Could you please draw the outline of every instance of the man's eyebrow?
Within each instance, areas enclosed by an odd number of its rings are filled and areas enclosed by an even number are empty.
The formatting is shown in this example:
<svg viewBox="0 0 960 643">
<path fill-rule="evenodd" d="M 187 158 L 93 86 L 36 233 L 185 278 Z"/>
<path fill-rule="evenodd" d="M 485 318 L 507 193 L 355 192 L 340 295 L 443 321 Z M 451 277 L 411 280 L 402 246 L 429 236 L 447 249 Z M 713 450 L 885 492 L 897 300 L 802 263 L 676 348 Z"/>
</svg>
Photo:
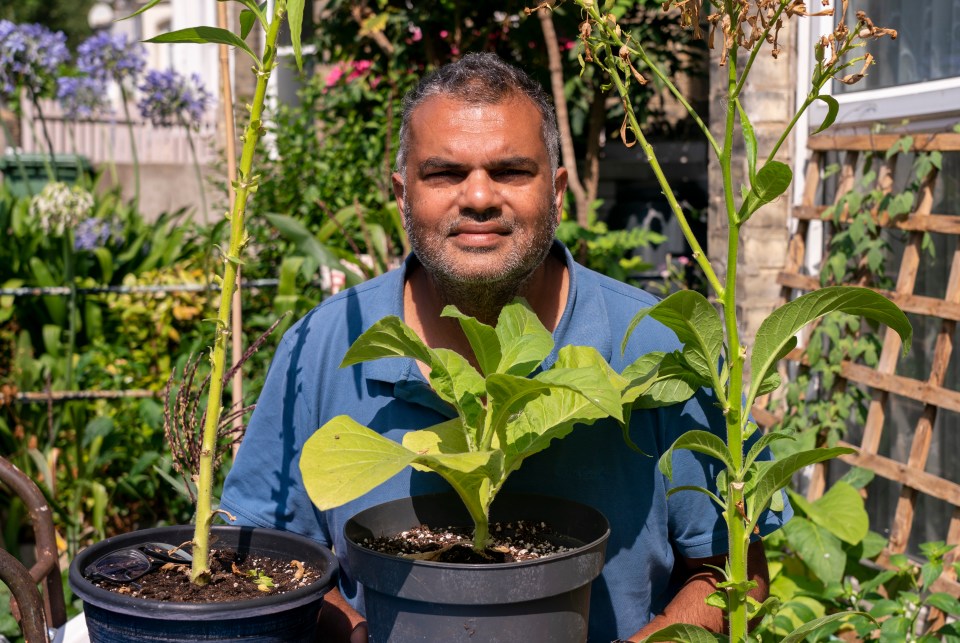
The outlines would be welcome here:
<svg viewBox="0 0 960 643">
<path fill-rule="evenodd" d="M 488 163 L 489 169 L 501 169 L 506 168 L 527 170 L 532 172 L 537 170 L 539 166 L 536 160 L 530 157 L 519 155 L 495 159 Z M 446 158 L 434 156 L 426 159 L 417 166 L 421 174 L 432 171 L 443 170 L 451 170 L 463 168 L 465 164 Z"/>
<path fill-rule="evenodd" d="M 429 171 L 442 170 L 457 169 L 463 166 L 463 164 L 449 159 L 434 156 L 426 159 L 417 166 L 421 174 L 425 173 Z"/>
</svg>

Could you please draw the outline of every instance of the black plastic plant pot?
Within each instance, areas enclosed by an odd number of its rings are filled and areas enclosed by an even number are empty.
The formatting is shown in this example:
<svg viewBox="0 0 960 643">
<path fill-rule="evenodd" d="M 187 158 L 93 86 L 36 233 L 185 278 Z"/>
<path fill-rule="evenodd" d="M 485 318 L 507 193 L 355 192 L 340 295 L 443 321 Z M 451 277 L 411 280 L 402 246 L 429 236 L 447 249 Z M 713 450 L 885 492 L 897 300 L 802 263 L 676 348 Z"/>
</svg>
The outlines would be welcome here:
<svg viewBox="0 0 960 643">
<path fill-rule="evenodd" d="M 321 578 L 313 584 L 290 592 L 250 600 L 214 603 L 164 602 L 127 596 L 98 587 L 83 577 L 82 570 L 104 554 L 150 542 L 178 544 L 192 540 L 193 526 L 173 526 L 143 530 L 110 538 L 85 549 L 74 560 L 69 569 L 69 582 L 73 592 L 83 600 L 86 623 L 92 643 L 120 643 L 172 641 L 242 641 L 254 643 L 305 642 L 314 641 L 318 615 L 325 595 L 336 583 L 338 568 L 336 558 L 329 549 L 310 539 L 291 533 L 269 529 L 227 526 L 213 527 L 212 534 L 218 548 L 233 549 L 242 554 L 271 556 L 298 560 L 319 570 Z"/>
<path fill-rule="evenodd" d="M 558 536 L 558 543 L 573 548 L 561 554 L 530 561 L 490 564 L 445 563 L 407 559 L 376 552 L 362 546 L 363 539 L 390 536 L 422 524 L 437 527 L 473 525 L 460 499 L 454 494 L 416 496 L 390 502 L 362 511 L 346 523 L 347 555 L 352 572 L 364 588 L 364 601 L 371 643 L 426 641 L 478 643 L 532 641 L 572 643 L 586 641 L 591 584 L 602 570 L 610 524 L 600 512 L 581 504 L 557 498 L 526 494 L 500 494 L 491 508 L 491 522 L 524 520 L 547 523 Z"/>
</svg>

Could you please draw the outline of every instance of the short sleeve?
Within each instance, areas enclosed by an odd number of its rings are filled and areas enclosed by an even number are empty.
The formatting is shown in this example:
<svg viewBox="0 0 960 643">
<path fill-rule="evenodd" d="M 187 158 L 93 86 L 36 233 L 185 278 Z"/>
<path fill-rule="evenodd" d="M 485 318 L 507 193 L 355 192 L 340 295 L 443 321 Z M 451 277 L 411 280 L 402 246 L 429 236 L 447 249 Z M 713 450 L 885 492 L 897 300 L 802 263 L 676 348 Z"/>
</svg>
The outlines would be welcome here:
<svg viewBox="0 0 960 643">
<path fill-rule="evenodd" d="M 234 463 L 225 480 L 221 503 L 221 508 L 235 515 L 238 523 L 286 530 L 306 536 L 330 547 L 331 540 L 323 520 L 305 492 L 299 468 L 299 457 L 305 435 L 309 435 L 316 426 L 316 396 L 307 393 L 314 387 L 310 377 L 317 369 L 308 367 L 302 360 L 303 346 L 298 340 L 302 326 L 295 325 L 285 336 L 277 350 L 268 372 L 267 377 Z"/>
</svg>

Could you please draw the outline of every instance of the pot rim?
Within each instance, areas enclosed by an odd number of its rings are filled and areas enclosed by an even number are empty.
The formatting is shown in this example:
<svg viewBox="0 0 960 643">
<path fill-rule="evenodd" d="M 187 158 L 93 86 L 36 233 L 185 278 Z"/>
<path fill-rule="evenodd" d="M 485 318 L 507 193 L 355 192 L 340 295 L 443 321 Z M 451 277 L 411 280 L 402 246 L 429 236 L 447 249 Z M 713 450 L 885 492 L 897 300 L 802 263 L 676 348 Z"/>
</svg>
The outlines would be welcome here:
<svg viewBox="0 0 960 643">
<path fill-rule="evenodd" d="M 529 560 L 498 563 L 457 563 L 414 559 L 377 551 L 364 546 L 351 538 L 346 532 L 347 528 L 358 516 L 392 503 L 402 504 L 415 499 L 425 502 L 432 498 L 441 499 L 455 498 L 460 503 L 459 497 L 453 492 L 425 494 L 383 502 L 358 512 L 344 524 L 344 536 L 348 546 L 359 551 L 364 555 L 390 561 L 403 561 L 426 567 L 450 570 L 492 570 L 539 566 L 580 556 L 585 552 L 605 545 L 611 533 L 608 519 L 598 510 L 587 504 L 565 498 L 543 494 L 520 492 L 501 492 L 497 498 L 509 498 L 523 502 L 536 501 L 559 502 L 585 512 L 592 513 L 602 521 L 603 532 L 590 542 L 584 542 L 565 552 Z M 534 504 L 527 506 L 538 507 Z M 573 537 L 559 534 L 569 538 Z"/>
<path fill-rule="evenodd" d="M 232 545 L 243 536 L 252 539 L 257 535 L 270 537 L 290 542 L 301 548 L 312 550 L 326 565 L 319 578 L 309 585 L 289 592 L 242 600 L 203 603 L 166 601 L 124 595 L 99 587 L 84 577 L 81 570 L 96 558 L 110 551 L 141 542 L 161 540 L 167 534 L 188 531 L 188 540 L 194 529 L 194 525 L 176 525 L 139 530 L 114 536 L 98 542 L 82 550 L 71 563 L 68 576 L 71 590 L 85 602 L 100 608 L 127 614 L 162 620 L 177 620 L 188 614 L 210 620 L 241 618 L 248 615 L 253 616 L 280 605 L 291 609 L 323 598 L 326 593 L 335 586 L 339 570 L 338 560 L 328 548 L 309 538 L 298 534 L 269 528 L 226 525 L 212 527 L 213 534 L 236 534 L 237 538 L 226 541 Z M 249 550 L 263 549 L 249 543 Z"/>
</svg>

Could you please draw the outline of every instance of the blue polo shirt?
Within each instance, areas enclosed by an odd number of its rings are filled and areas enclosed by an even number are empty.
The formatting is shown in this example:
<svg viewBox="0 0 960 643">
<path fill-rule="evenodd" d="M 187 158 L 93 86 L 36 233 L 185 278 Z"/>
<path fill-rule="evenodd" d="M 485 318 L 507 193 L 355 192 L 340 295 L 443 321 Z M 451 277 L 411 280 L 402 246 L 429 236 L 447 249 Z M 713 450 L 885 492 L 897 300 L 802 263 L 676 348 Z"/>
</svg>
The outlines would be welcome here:
<svg viewBox="0 0 960 643">
<path fill-rule="evenodd" d="M 454 410 L 434 394 L 412 359 L 383 359 L 342 369 L 338 367 L 348 347 L 366 329 L 386 315 L 403 316 L 404 277 L 415 258 L 411 256 L 400 268 L 327 299 L 288 330 L 276 351 L 259 401 L 225 485 L 220 505 L 246 524 L 278 528 L 308 536 L 336 549 L 342 568 L 340 588 L 344 596 L 362 612 L 362 589 L 351 577 L 342 529 L 345 521 L 360 510 L 388 500 L 450 489 L 438 475 L 407 469 L 356 501 L 326 512 L 317 511 L 306 494 L 298 467 L 302 445 L 320 425 L 342 413 L 400 443 L 405 432 L 424 428 L 455 416 Z M 725 437 L 724 421 L 709 391 L 702 390 L 687 402 L 666 408 L 632 413 L 631 438 L 649 457 L 627 448 L 615 420 L 580 428 L 529 459 L 508 480 L 504 488 L 568 497 L 601 510 L 612 524 L 605 568 L 592 587 L 589 635 L 592 642 L 629 637 L 662 610 L 677 590 L 673 573 L 677 557 L 702 558 L 727 552 L 727 535 L 719 508 L 702 493 L 681 492 L 666 500 L 670 486 L 697 485 L 711 488 L 721 467 L 716 460 L 686 451 L 674 453 L 674 480 L 668 481 L 657 469 L 658 458 L 685 430 L 706 429 Z M 679 343 L 673 332 L 650 318 L 644 319 L 632 335 L 624 355 L 619 346 L 634 313 L 657 302 L 654 296 L 575 264 L 568 250 L 557 242 L 552 250 L 564 259 L 569 271 L 569 297 L 554 336 L 556 346 L 545 367 L 555 361 L 557 350 L 564 345 L 593 345 L 618 373 L 644 353 L 678 349 Z M 778 529 L 791 513 L 789 507 L 781 514 L 768 511 L 759 524 L 762 535 Z"/>
</svg>

